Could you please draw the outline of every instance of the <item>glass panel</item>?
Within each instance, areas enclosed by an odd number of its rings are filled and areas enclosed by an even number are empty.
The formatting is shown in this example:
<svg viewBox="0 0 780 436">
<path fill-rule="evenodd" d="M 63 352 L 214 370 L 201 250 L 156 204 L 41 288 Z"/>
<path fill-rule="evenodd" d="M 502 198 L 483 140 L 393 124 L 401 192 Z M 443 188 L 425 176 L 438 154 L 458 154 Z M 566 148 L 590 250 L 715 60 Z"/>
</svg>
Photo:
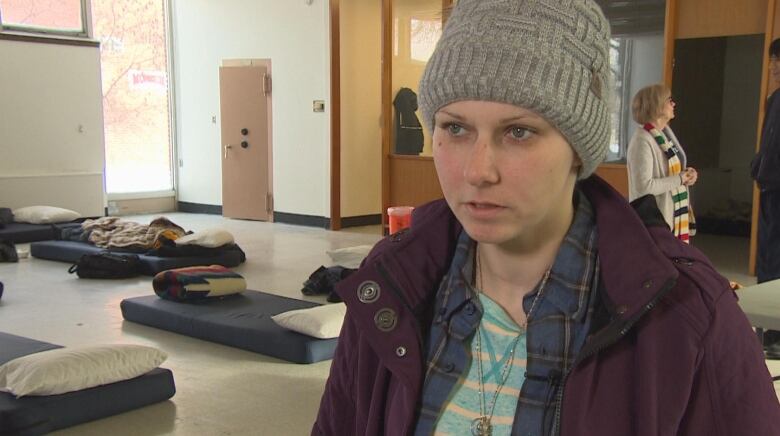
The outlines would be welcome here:
<svg viewBox="0 0 780 436">
<path fill-rule="evenodd" d="M 614 77 L 614 90 L 612 129 L 606 162 L 624 161 L 628 144 L 637 126 L 632 117 L 631 104 L 634 94 L 643 87 L 662 82 L 664 57 L 663 46 L 664 21 L 666 4 L 664 0 L 644 0 L 640 2 L 630 2 L 619 0 L 596 0 L 610 22 L 612 34 L 610 53 L 610 64 Z"/>
<path fill-rule="evenodd" d="M 620 144 L 625 143 L 627 144 L 627 140 L 624 136 L 624 131 L 623 126 L 627 115 L 624 104 L 624 73 L 627 72 L 626 55 L 628 42 L 623 38 L 613 38 L 610 42 L 610 66 L 613 76 L 613 99 L 612 104 L 613 112 L 612 116 L 610 141 L 606 160 L 607 162 L 619 160 L 625 158 L 625 147 L 621 147 Z"/>
<path fill-rule="evenodd" d="M 394 128 L 392 134 L 392 151 L 398 154 L 431 155 L 430 136 L 426 129 L 422 126 L 423 122 L 421 114 L 417 108 L 417 94 L 419 81 L 427 63 L 442 33 L 442 0 L 394 0 L 393 5 L 393 38 L 392 83 L 394 103 Z"/>
<path fill-rule="evenodd" d="M 96 39 L 101 40 L 101 53 L 106 159 L 106 184 L 108 193 L 145 192 L 172 189 L 170 117 L 166 26 L 164 0 L 92 0 L 93 25 Z"/>
<path fill-rule="evenodd" d="M 24 27 L 34 30 L 61 30 L 69 32 L 83 32 L 81 5 L 81 0 L 0 0 L 0 10 L 2 14 L 2 21 L 4 25 L 8 25 Z"/>
</svg>

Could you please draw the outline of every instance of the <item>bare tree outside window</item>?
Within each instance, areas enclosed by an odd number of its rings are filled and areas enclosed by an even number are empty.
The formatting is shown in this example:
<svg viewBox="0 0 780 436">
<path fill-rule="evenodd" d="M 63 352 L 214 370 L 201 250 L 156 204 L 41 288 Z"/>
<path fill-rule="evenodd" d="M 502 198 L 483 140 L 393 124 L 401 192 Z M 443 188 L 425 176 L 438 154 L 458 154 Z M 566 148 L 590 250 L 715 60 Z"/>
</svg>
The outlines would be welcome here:
<svg viewBox="0 0 780 436">
<path fill-rule="evenodd" d="M 92 18 L 95 38 L 101 41 L 101 55 L 106 154 L 106 185 L 108 193 L 131 193 L 168 190 L 172 189 L 168 59 L 164 0 L 92 0 Z"/>
<path fill-rule="evenodd" d="M 44 30 L 78 33 L 84 30 L 82 19 L 82 0 L 0 0 L 0 11 L 3 25 L 13 30 L 46 31 Z"/>
</svg>

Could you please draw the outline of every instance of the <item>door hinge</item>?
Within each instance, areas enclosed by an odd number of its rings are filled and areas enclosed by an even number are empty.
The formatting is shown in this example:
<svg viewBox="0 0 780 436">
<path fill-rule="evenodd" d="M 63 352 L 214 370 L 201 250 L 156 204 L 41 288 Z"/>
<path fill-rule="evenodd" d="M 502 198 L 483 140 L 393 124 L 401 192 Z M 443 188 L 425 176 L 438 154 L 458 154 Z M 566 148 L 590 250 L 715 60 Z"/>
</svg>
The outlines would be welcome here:
<svg viewBox="0 0 780 436">
<path fill-rule="evenodd" d="M 270 95 L 272 90 L 272 86 L 271 77 L 269 74 L 265 73 L 263 76 L 263 91 L 264 95 Z"/>
<path fill-rule="evenodd" d="M 271 213 L 273 210 L 273 194 L 271 193 L 267 193 L 266 196 L 266 212 Z"/>
</svg>

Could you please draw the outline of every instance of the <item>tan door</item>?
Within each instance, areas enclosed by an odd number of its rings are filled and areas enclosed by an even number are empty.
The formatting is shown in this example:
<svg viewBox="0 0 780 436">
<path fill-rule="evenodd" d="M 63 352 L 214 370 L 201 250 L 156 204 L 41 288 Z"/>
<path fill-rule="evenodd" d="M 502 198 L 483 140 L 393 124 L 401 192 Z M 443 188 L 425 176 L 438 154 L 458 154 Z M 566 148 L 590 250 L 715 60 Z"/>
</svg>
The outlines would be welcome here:
<svg viewBox="0 0 780 436">
<path fill-rule="evenodd" d="M 270 125 L 270 84 L 269 65 L 256 65 L 254 61 L 252 66 L 220 66 L 220 90 L 222 182 L 223 215 L 227 217 L 268 221 L 272 218 Z"/>
</svg>

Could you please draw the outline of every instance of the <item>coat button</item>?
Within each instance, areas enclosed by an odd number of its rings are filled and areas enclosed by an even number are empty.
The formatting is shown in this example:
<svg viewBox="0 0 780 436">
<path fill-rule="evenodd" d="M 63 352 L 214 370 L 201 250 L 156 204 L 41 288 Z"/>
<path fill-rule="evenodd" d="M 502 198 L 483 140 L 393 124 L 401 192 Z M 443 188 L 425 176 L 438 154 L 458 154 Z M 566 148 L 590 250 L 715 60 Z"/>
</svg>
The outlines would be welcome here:
<svg viewBox="0 0 780 436">
<path fill-rule="evenodd" d="M 646 280 L 642 285 L 645 289 L 649 289 L 653 285 L 653 281 L 651 280 Z"/>
<path fill-rule="evenodd" d="M 446 373 L 450 373 L 454 370 L 455 366 L 452 362 L 446 363 L 443 369 Z"/>
<path fill-rule="evenodd" d="M 396 355 L 399 357 L 404 357 L 407 353 L 407 349 L 403 346 L 399 346 L 396 350 Z"/>
<path fill-rule="evenodd" d="M 623 305 L 621 305 L 616 308 L 616 310 L 617 314 L 622 315 L 628 310 L 627 306 Z"/>
<path fill-rule="evenodd" d="M 468 302 L 465 307 L 465 311 L 467 315 L 471 316 L 472 315 L 476 312 L 476 308 L 473 302 Z"/>
<path fill-rule="evenodd" d="M 376 312 L 374 319 L 376 327 L 381 331 L 386 332 L 392 331 L 396 327 L 397 319 L 396 313 L 394 310 L 387 308 L 383 308 Z"/>
<path fill-rule="evenodd" d="M 373 303 L 379 298 L 380 294 L 380 286 L 376 282 L 370 281 L 365 281 L 359 285 L 358 290 L 358 299 L 363 303 Z"/>
</svg>

